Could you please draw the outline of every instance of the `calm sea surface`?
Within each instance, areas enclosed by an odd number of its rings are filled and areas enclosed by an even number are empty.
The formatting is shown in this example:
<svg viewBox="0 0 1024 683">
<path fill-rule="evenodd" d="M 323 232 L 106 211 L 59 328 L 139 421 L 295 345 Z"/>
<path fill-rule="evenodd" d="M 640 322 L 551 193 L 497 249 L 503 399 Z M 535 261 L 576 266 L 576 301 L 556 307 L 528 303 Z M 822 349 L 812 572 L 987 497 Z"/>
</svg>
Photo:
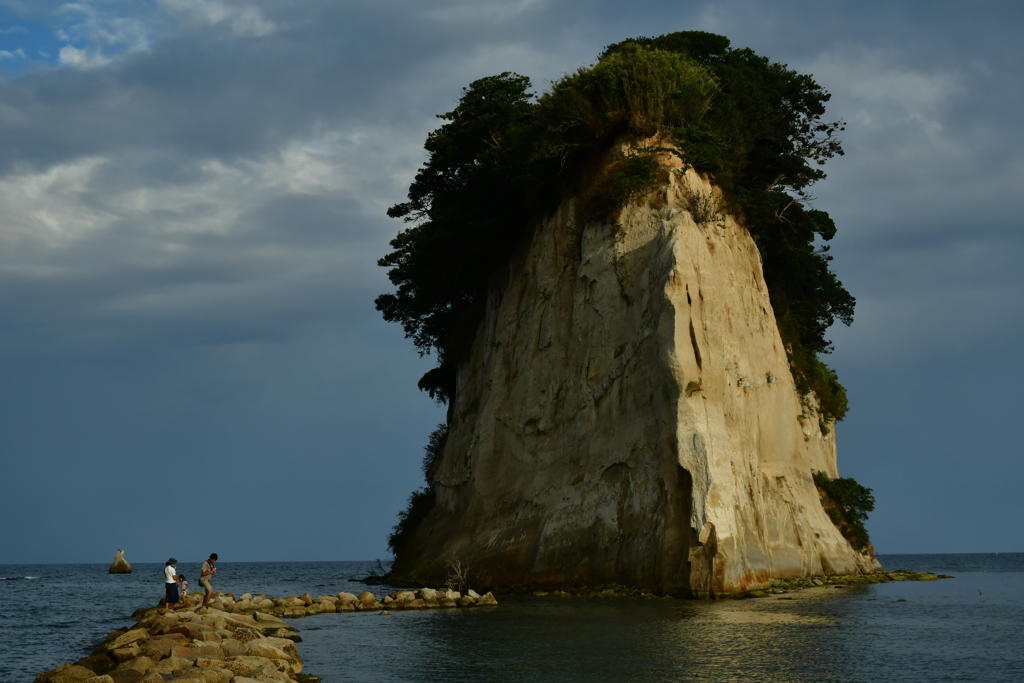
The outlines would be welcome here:
<svg viewBox="0 0 1024 683">
<path fill-rule="evenodd" d="M 1024 681 L 1024 553 L 960 555 L 888 555 L 880 558 L 887 569 L 924 570 L 955 575 L 956 579 L 933 582 L 904 582 L 852 588 L 824 588 L 761 599 L 704 602 L 499 596 L 499 608 L 411 612 L 326 614 L 293 621 L 304 639 L 299 646 L 308 671 L 329 683 L 345 681 L 373 682 L 718 681 L 868 682 L 891 681 Z M 108 632 L 133 623 L 129 616 L 139 606 L 155 604 L 162 592 L 162 565 L 136 563 L 132 575 L 108 575 L 106 565 L 0 565 L 0 682 L 30 683 L 37 674 L 86 655 Z M 239 563 L 221 561 L 215 587 L 220 591 L 278 596 L 362 591 L 363 586 L 346 581 L 371 569 L 369 562 Z M 195 584 L 199 563 L 180 562 L 178 566 Z M 380 585 L 370 588 L 381 596 L 392 589 Z"/>
</svg>

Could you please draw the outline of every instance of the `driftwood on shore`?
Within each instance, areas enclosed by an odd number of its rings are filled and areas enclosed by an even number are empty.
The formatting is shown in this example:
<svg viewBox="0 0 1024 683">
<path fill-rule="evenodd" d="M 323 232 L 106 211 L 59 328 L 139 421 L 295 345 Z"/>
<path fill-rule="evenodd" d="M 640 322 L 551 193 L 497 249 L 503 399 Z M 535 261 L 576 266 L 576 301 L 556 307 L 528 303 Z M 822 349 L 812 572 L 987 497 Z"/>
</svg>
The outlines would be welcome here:
<svg viewBox="0 0 1024 683">
<path fill-rule="evenodd" d="M 208 607 L 201 607 L 202 594 L 187 596 L 186 605 L 174 610 L 166 610 L 161 606 L 139 609 L 133 615 L 137 625 L 112 632 L 90 656 L 38 675 L 34 683 L 163 683 L 171 681 L 193 681 L 197 683 L 249 683 L 259 681 L 319 683 L 318 677 L 302 673 L 303 665 L 296 643 L 302 641 L 297 630 L 280 617 L 295 618 L 333 612 L 387 612 L 382 610 L 471 607 L 498 604 L 491 592 L 481 596 L 470 590 L 464 596 L 458 592 L 425 588 L 417 591 L 397 591 L 380 601 L 369 591 L 356 596 L 346 592 L 330 595 L 275 598 L 245 594 L 236 600 L 234 594 L 215 593 Z"/>
</svg>

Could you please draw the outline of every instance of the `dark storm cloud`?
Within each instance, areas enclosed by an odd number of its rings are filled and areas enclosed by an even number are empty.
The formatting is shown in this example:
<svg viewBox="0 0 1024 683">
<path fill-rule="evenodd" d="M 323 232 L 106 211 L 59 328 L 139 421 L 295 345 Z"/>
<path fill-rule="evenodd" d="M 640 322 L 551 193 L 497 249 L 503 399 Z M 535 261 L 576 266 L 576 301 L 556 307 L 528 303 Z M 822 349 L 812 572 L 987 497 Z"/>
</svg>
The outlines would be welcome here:
<svg viewBox="0 0 1024 683">
<path fill-rule="evenodd" d="M 471 80 L 508 70 L 530 76 L 536 88 L 592 60 L 612 41 L 685 29 L 711 30 L 814 76 L 834 95 L 828 116 L 847 120 L 846 156 L 831 163 L 816 202 L 838 220 L 835 269 L 860 302 L 854 327 L 835 330 L 835 362 L 851 391 L 853 412 L 841 429 L 841 467 L 887 494 L 875 537 L 888 549 L 961 549 L 939 545 L 912 547 L 899 530 L 899 486 L 913 486 L 910 476 L 886 479 L 886 461 L 870 454 L 898 442 L 910 462 L 924 462 L 884 409 L 917 400 L 924 421 L 939 394 L 928 358 L 971 369 L 976 382 L 993 387 L 978 349 L 994 357 L 1022 338 L 1021 220 L 1023 63 L 1017 44 L 1023 16 L 1017 4 L 939 2 L 922 8 L 902 3 L 515 1 L 299 3 L 185 0 L 61 3 L 0 0 L 0 20 L 60 43 L 47 60 L 0 73 L 0 365 L 6 383 L 0 448 L 15 455 L 19 481 L 61 480 L 40 493 L 47 519 L 10 542 L 11 560 L 70 559 L 32 539 L 51 537 L 69 543 L 67 503 L 80 487 L 143 504 L 168 459 L 180 458 L 216 481 L 224 504 L 245 506 L 247 492 L 279 497 L 279 478 L 305 503 L 285 512 L 298 539 L 262 554 L 238 545 L 236 559 L 361 558 L 383 554 L 383 536 L 417 479 L 421 444 L 442 413 L 414 388 L 431 359 L 419 360 L 399 329 L 380 320 L 371 300 L 389 286 L 376 261 L 401 225 L 384 217 L 386 207 L 400 200 L 423 157 L 423 138 Z M 311 554 L 302 545 L 340 518 L 361 521 L 354 544 Z M 85 542 L 98 517 L 76 519 L 76 556 L 102 560 L 121 543 L 112 535 Z M 153 560 L 168 554 L 139 523 L 128 534 Z M 26 492 L 13 491 L 2 502 L 4 515 L 28 503 Z M 993 425 L 988 451 L 1006 452 L 1009 436 Z M 181 505 L 200 505 L 198 493 L 184 489 Z M 1014 382 L 1024 379 L 1018 366 L 1002 364 Z M 944 439 L 964 449 L 966 430 Z M 930 505 L 924 492 L 906 505 Z"/>
</svg>

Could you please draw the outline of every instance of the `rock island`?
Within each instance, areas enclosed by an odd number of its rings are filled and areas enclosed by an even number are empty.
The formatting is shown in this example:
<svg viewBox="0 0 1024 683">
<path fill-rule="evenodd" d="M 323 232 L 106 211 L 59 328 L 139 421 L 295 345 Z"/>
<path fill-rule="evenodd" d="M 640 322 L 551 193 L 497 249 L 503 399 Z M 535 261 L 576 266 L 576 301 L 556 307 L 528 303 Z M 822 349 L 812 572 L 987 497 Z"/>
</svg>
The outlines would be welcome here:
<svg viewBox="0 0 1024 683">
<path fill-rule="evenodd" d="M 528 78 L 508 73 L 474 82 L 425 145 L 431 156 L 410 188 L 409 200 L 388 213 L 415 223 L 391 243 L 395 250 L 381 260 L 397 290 L 376 300 L 386 319 L 400 322 L 421 351 L 437 354 L 438 366 L 421 378 L 420 387 L 448 406 L 447 419 L 432 436 L 424 463 L 428 487 L 414 493 L 391 538 L 396 580 L 437 581 L 455 558 L 490 585 L 549 587 L 619 584 L 667 595 L 698 597 L 748 593 L 776 582 L 822 575 L 864 574 L 881 569 L 864 535 L 853 533 L 865 513 L 831 497 L 814 482 L 838 480 L 835 424 L 847 410 L 845 391 L 820 357 L 832 348 L 823 334 L 835 320 L 850 323 L 855 302 L 831 271 L 826 243 L 836 232 L 830 217 L 810 205 L 807 187 L 824 176 L 817 166 L 842 151 L 835 136 L 844 124 L 822 121 L 827 94 L 812 80 L 709 33 L 685 32 L 613 45 L 593 64 L 563 78 L 537 99 L 530 95 Z"/>
</svg>

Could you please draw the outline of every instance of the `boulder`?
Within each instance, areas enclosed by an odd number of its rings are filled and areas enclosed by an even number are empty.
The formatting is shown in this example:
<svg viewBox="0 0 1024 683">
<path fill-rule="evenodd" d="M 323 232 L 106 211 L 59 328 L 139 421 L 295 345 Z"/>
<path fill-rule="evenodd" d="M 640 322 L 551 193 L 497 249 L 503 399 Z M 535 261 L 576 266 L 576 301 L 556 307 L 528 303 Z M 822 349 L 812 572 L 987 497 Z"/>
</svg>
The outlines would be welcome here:
<svg viewBox="0 0 1024 683">
<path fill-rule="evenodd" d="M 339 602 L 349 602 L 353 603 L 358 601 L 357 596 L 351 593 L 347 592 L 339 592 L 336 596 Z"/>
<path fill-rule="evenodd" d="M 383 609 L 383 605 L 378 602 L 360 602 L 355 605 L 356 609 L 360 611 L 374 611 L 379 609 Z M 398 603 L 394 604 L 397 608 Z"/>
<path fill-rule="evenodd" d="M 155 660 L 158 660 L 169 656 L 173 647 L 185 641 L 179 634 L 172 634 L 182 639 L 180 640 L 173 639 L 167 636 L 159 636 L 143 642 L 141 645 L 141 654 Z"/>
<path fill-rule="evenodd" d="M 263 642 L 278 648 L 294 659 L 301 660 L 301 658 L 297 647 L 293 641 L 283 638 L 268 637 Z"/>
<path fill-rule="evenodd" d="M 313 603 L 313 598 L 307 593 L 299 597 L 307 607 Z"/>
<path fill-rule="evenodd" d="M 155 671 L 147 674 L 137 681 L 137 683 L 165 683 L 162 675 Z"/>
<path fill-rule="evenodd" d="M 301 673 L 303 666 L 301 660 L 291 656 L 279 648 L 262 641 L 256 641 L 247 648 L 247 654 L 251 656 L 262 657 L 272 660 L 279 660 L 287 664 L 292 673 Z M 291 644 L 293 648 L 295 644 Z"/>
<path fill-rule="evenodd" d="M 85 679 L 84 683 L 114 683 L 114 679 L 107 675 L 101 675 L 89 679 Z M 116 572 L 119 573 L 125 573 L 123 572 Z M 112 571 L 111 573 L 116 573 Z"/>
<path fill-rule="evenodd" d="M 169 673 L 193 667 L 194 660 L 176 655 L 171 656 L 156 663 L 153 669 L 161 673 Z"/>
<path fill-rule="evenodd" d="M 151 673 L 151 672 L 142 673 L 134 669 L 129 668 L 127 669 L 113 671 L 108 674 L 115 683 L 137 683 Z"/>
<path fill-rule="evenodd" d="M 124 558 L 124 551 L 119 549 L 116 553 L 114 560 L 110 565 L 108 573 L 113 574 L 128 574 L 132 573 L 132 566 Z"/>
<path fill-rule="evenodd" d="M 288 655 L 282 650 L 268 643 L 257 641 L 250 644 L 246 649 L 247 655 L 253 657 L 260 657 L 268 659 L 287 659 Z"/>
<path fill-rule="evenodd" d="M 148 639 L 150 635 L 146 628 L 139 628 L 125 632 L 106 645 L 106 649 L 111 651 L 119 648 L 123 648 L 133 643 L 143 640 Z"/>
<path fill-rule="evenodd" d="M 110 656 L 115 662 L 120 663 L 133 659 L 140 654 L 141 649 L 138 643 L 132 643 L 131 645 L 124 647 L 114 649 L 109 652 Z"/>
<path fill-rule="evenodd" d="M 236 656 L 227 658 L 222 664 L 222 668 L 232 671 L 235 675 L 248 676 L 268 663 L 269 659 L 263 657 L 244 655 L 246 656 Z"/>
<path fill-rule="evenodd" d="M 198 670 L 205 682 L 206 683 L 229 683 L 234 676 L 234 674 L 229 670 L 211 667 L 205 667 Z"/>
<path fill-rule="evenodd" d="M 478 605 L 482 605 L 497 606 L 497 601 L 495 597 L 492 592 L 488 592 L 479 598 L 476 603 Z M 566 597 L 570 594 L 564 593 L 561 594 L 562 597 Z"/>
<path fill-rule="evenodd" d="M 108 654 L 95 654 L 77 661 L 76 665 L 82 666 L 91 670 L 97 675 L 102 675 L 114 669 L 115 663 Z"/>
<path fill-rule="evenodd" d="M 410 602 L 418 598 L 415 593 L 411 591 L 400 591 L 395 594 L 394 600 L 400 602 Z M 366 595 L 369 593 L 365 593 L 362 595 Z"/>
<path fill-rule="evenodd" d="M 294 629 L 288 628 L 279 628 L 275 629 L 268 629 L 263 634 L 269 638 L 278 638 L 287 639 L 297 643 L 302 641 L 302 639 Z"/>
<path fill-rule="evenodd" d="M 269 614 L 262 612 L 255 612 L 252 616 L 253 624 L 263 632 L 269 629 L 284 628 L 291 629 L 292 627 L 286 622 L 281 619 Z"/>
<path fill-rule="evenodd" d="M 45 672 L 36 677 L 35 683 L 77 683 L 96 676 L 94 672 L 82 666 L 69 664 L 65 664 L 52 671 Z"/>
<path fill-rule="evenodd" d="M 117 667 L 119 673 L 126 671 L 134 671 L 144 675 L 155 668 L 155 660 L 145 655 L 141 655 L 131 660 L 123 663 Z"/>
<path fill-rule="evenodd" d="M 438 606 L 442 608 L 451 608 L 458 607 L 456 601 L 450 598 L 444 597 L 438 598 Z"/>
<path fill-rule="evenodd" d="M 245 647 L 243 643 L 233 638 L 222 640 L 221 647 L 224 656 L 229 657 L 245 654 Z"/>
<path fill-rule="evenodd" d="M 292 683 L 291 678 L 285 673 L 277 669 L 271 664 L 267 664 L 251 674 L 259 681 L 272 681 L 276 683 Z"/>
<path fill-rule="evenodd" d="M 250 626 L 245 626 L 234 630 L 230 637 L 242 643 L 247 643 L 264 637 L 260 630 Z"/>
<path fill-rule="evenodd" d="M 428 588 L 424 588 L 419 591 L 419 597 L 426 601 L 432 600 L 436 600 L 438 597 L 438 591 Z"/>
<path fill-rule="evenodd" d="M 470 589 L 466 591 L 468 596 L 472 598 L 477 599 L 481 596 L 474 591 L 474 590 Z"/>
</svg>

